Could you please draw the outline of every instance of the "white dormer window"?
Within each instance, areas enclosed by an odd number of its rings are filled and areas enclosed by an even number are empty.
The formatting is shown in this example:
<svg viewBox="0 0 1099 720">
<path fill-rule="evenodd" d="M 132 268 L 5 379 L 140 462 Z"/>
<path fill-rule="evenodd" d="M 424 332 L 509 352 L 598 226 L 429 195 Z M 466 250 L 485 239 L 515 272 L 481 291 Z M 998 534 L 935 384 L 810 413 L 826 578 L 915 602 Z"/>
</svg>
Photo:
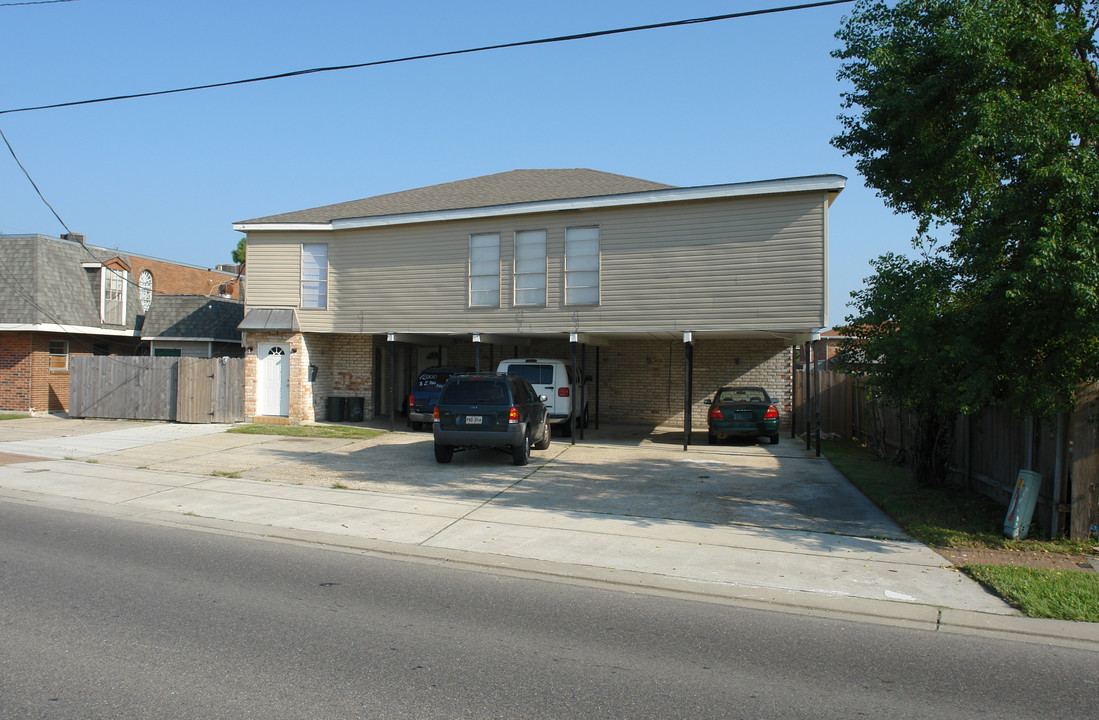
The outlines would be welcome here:
<svg viewBox="0 0 1099 720">
<path fill-rule="evenodd" d="M 127 271 L 118 268 L 104 267 L 101 270 L 101 296 L 100 300 L 101 320 L 104 324 L 123 325 L 125 321 L 125 315 L 127 283 Z"/>
</svg>

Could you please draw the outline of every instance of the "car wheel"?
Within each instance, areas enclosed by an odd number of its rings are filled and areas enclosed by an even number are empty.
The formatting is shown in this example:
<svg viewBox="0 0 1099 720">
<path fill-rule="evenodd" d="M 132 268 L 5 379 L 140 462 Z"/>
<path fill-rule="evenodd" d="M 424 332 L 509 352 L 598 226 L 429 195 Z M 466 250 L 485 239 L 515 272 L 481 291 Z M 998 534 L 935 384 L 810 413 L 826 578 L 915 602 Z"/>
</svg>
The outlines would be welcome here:
<svg viewBox="0 0 1099 720">
<path fill-rule="evenodd" d="M 512 448 L 513 456 L 513 465 L 522 466 L 528 464 L 530 455 L 529 431 L 523 438 L 521 442 Z"/>
<path fill-rule="evenodd" d="M 451 461 L 454 451 L 452 446 L 438 444 L 434 444 L 434 449 L 435 457 L 438 463 L 448 463 Z"/>
<path fill-rule="evenodd" d="M 710 433 L 709 435 L 708 433 L 708 444 L 711 445 L 716 445 L 717 443 L 717 438 L 714 434 Z"/>
<path fill-rule="evenodd" d="M 561 433 L 562 437 L 572 437 L 573 431 L 573 423 L 575 422 L 575 418 L 570 417 L 568 421 L 560 425 L 561 429 Z"/>
<path fill-rule="evenodd" d="M 423 423 L 419 422 L 411 422 L 411 428 L 413 432 L 418 432 L 422 429 Z"/>
<path fill-rule="evenodd" d="M 548 423 L 544 425 L 544 435 L 542 440 L 533 445 L 533 449 L 540 450 L 545 450 L 550 447 L 552 434 L 551 427 Z"/>
<path fill-rule="evenodd" d="M 770 436 L 770 444 L 774 445 L 779 444 L 779 434 L 775 434 Z"/>
</svg>

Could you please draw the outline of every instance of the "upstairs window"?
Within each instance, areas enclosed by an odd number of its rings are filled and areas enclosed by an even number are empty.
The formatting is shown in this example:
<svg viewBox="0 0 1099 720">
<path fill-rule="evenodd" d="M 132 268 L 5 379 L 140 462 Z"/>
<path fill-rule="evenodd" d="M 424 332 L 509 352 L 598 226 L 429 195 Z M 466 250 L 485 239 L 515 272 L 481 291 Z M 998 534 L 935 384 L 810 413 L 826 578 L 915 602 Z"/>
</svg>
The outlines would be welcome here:
<svg viewBox="0 0 1099 720">
<path fill-rule="evenodd" d="M 310 309 L 327 309 L 328 276 L 327 244 L 302 244 L 300 307 Z"/>
<path fill-rule="evenodd" d="M 565 257 L 565 305 L 599 305 L 600 297 L 599 286 L 600 278 L 599 228 L 594 227 L 568 228 L 566 232 Z"/>
<path fill-rule="evenodd" d="M 514 306 L 546 306 L 546 279 L 547 267 L 546 260 L 547 250 L 545 230 L 515 232 L 514 283 Z"/>
<path fill-rule="evenodd" d="M 483 233 L 470 235 L 469 262 L 469 307 L 500 307 L 500 235 L 495 233 Z"/>
<path fill-rule="evenodd" d="M 101 320 L 104 324 L 123 325 L 125 321 L 127 278 L 128 273 L 124 270 L 112 267 L 103 267 L 101 273 Z"/>
</svg>

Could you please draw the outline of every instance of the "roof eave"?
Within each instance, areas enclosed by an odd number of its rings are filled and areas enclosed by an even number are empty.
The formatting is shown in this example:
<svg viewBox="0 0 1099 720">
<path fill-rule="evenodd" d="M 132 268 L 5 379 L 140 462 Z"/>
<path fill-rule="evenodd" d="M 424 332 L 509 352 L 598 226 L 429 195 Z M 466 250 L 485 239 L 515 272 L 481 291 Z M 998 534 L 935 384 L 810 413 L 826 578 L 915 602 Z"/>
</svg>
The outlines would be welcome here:
<svg viewBox="0 0 1099 720">
<path fill-rule="evenodd" d="M 246 232 L 259 231 L 332 231 L 429 222 L 435 222 L 538 213 L 725 198 L 745 197 L 757 195 L 809 192 L 827 192 L 834 196 L 845 188 L 846 178 L 839 175 L 810 176 L 731 184 L 665 189 L 625 194 L 539 201 L 504 205 L 367 217 L 334 219 L 328 222 L 240 222 L 233 225 L 234 230 Z"/>
</svg>

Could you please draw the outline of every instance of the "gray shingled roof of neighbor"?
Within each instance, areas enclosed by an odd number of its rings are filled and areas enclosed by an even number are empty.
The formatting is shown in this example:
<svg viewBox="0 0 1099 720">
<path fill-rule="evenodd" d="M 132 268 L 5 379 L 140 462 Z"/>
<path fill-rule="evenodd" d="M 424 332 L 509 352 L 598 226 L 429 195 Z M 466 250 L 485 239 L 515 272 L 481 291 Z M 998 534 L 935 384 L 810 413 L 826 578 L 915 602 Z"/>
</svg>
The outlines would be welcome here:
<svg viewBox="0 0 1099 720">
<path fill-rule="evenodd" d="M 157 295 L 146 314 L 141 333 L 143 338 L 198 338 L 214 340 L 240 341 L 240 333 L 236 328 L 244 316 L 243 301 L 192 295 Z"/>
<path fill-rule="evenodd" d="M 0 318 L 4 323 L 55 324 L 89 327 L 100 327 L 98 284 L 98 268 L 84 269 L 83 263 L 100 263 L 115 257 L 130 265 L 130 257 L 119 251 L 57 239 L 41 235 L 7 235 L 0 241 L 0 258 L 8 270 L 0 287 Z M 132 287 L 127 296 L 127 319 L 134 318 L 138 309 L 138 293 Z M 103 326 L 122 329 L 118 326 Z"/>
<path fill-rule="evenodd" d="M 671 189 L 675 186 L 589 169 L 521 169 L 398 192 L 303 210 L 247 220 L 241 223 L 326 223 L 342 219 L 376 217 L 506 205 L 564 199 L 608 196 Z"/>
</svg>

